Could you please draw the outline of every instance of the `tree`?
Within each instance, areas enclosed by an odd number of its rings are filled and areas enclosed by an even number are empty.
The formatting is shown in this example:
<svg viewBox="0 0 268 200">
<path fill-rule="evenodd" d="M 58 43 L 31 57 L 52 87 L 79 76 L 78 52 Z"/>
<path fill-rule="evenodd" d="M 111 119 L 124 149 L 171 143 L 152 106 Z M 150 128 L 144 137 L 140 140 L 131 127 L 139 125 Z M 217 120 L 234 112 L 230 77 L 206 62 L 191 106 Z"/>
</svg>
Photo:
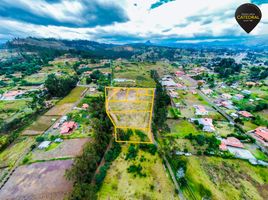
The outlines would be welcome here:
<svg viewBox="0 0 268 200">
<path fill-rule="evenodd" d="M 65 76 L 63 77 L 57 76 L 54 74 L 49 74 L 45 82 L 45 86 L 48 90 L 48 92 L 51 96 L 56 97 L 61 97 L 65 96 L 75 87 L 78 80 L 79 79 L 75 76 Z"/>
</svg>

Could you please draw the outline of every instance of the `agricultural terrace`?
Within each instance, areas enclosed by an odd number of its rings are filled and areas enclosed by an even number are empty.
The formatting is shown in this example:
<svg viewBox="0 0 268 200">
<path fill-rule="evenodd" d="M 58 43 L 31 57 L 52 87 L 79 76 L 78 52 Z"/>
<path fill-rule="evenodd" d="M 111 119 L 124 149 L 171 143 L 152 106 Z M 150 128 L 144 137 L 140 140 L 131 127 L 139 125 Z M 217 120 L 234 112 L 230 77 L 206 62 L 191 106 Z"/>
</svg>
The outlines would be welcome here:
<svg viewBox="0 0 268 200">
<path fill-rule="evenodd" d="M 115 138 L 117 142 L 152 143 L 153 141 L 151 130 L 151 125 L 152 115 L 154 96 L 154 88 L 134 88 L 112 87 L 105 87 L 106 105 L 106 111 L 114 126 L 115 130 Z"/>
</svg>

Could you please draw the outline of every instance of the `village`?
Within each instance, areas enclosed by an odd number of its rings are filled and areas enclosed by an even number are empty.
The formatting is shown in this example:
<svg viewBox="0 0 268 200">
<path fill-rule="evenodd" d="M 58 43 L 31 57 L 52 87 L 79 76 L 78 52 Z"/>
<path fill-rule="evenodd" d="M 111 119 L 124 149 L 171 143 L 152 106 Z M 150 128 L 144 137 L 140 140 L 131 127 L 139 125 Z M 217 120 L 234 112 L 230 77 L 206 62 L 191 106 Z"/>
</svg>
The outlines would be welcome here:
<svg viewBox="0 0 268 200">
<path fill-rule="evenodd" d="M 213 87 L 204 74 L 215 74 L 212 70 L 205 67 L 172 65 L 167 61 L 160 61 L 155 63 L 145 62 L 131 62 L 125 59 L 109 60 L 101 60 L 96 64 L 91 64 L 84 60 L 80 61 L 74 58 L 61 57 L 56 59 L 51 63 L 57 68 L 56 72 L 51 66 L 42 68 L 63 77 L 65 73 L 76 73 L 67 66 L 75 65 L 76 72 L 79 72 L 79 79 L 76 85 L 67 96 L 60 98 L 53 98 L 44 102 L 46 111 L 21 130 L 18 138 L 0 154 L 1 161 L 1 195 L 6 198 L 21 197 L 27 198 L 33 194 L 46 198 L 57 198 L 61 199 L 69 193 L 73 187 L 72 182 L 65 178 L 65 171 L 71 168 L 75 158 L 81 155 L 85 146 L 93 141 L 94 133 L 94 121 L 92 117 L 94 110 L 92 100 L 102 94 L 105 86 L 110 86 L 126 88 L 136 87 L 141 88 L 157 88 L 160 84 L 168 96 L 166 127 L 151 138 L 153 145 L 166 154 L 149 153 L 138 145 L 134 146 L 128 143 L 122 144 L 122 151 L 107 170 L 106 175 L 98 192 L 99 199 L 126 197 L 130 194 L 120 189 L 127 179 L 133 184 L 130 188 L 137 190 L 137 194 L 131 194 L 138 198 L 143 194 L 148 193 L 152 196 L 161 196 L 172 195 L 175 199 L 192 198 L 199 199 L 199 197 L 209 195 L 209 186 L 220 196 L 223 195 L 217 186 L 211 186 L 217 176 L 217 168 L 221 167 L 229 171 L 234 162 L 244 174 L 255 173 L 258 177 L 256 170 L 264 170 L 268 165 L 268 132 L 267 127 L 258 121 L 259 116 L 267 121 L 267 108 L 251 111 L 242 105 L 249 104 L 255 107 L 259 104 L 267 103 L 266 83 L 244 81 L 228 84 L 214 77 Z M 34 108 L 30 107 L 34 94 L 41 96 L 47 92 L 43 82 L 35 86 L 28 87 L 6 87 L 2 93 L 0 103 L 11 107 L 5 114 L 4 119 L 8 121 L 20 115 L 26 116 L 34 113 Z M 130 166 L 140 166 L 137 177 L 129 171 Z M 138 159 L 126 159 L 125 155 L 129 155 L 133 151 L 137 151 L 135 155 Z M 212 170 L 215 177 L 204 178 L 208 173 L 208 169 Z M 220 180 L 222 184 L 226 184 L 230 187 L 236 187 L 229 181 Z M 197 170 L 202 174 L 200 180 L 196 180 L 196 174 L 192 172 Z M 190 182 L 200 185 L 203 180 L 205 185 L 196 189 Z M 160 78 L 153 78 L 152 71 L 156 71 Z M 36 183 L 30 190 L 26 190 L 27 186 Z M 98 169 L 106 166 L 103 160 Z M 112 177 L 121 175 L 117 182 Z M 241 190 L 235 188 L 236 194 L 240 194 Z M 232 172 L 232 176 L 236 176 L 238 172 Z M 5 136 L 0 136 L 3 142 Z M 125 120 L 120 116 L 119 121 Z M 207 191 L 204 195 L 201 190 Z M 36 175 L 40 173 L 42 178 Z M 251 184 L 250 189 L 255 188 Z"/>
</svg>

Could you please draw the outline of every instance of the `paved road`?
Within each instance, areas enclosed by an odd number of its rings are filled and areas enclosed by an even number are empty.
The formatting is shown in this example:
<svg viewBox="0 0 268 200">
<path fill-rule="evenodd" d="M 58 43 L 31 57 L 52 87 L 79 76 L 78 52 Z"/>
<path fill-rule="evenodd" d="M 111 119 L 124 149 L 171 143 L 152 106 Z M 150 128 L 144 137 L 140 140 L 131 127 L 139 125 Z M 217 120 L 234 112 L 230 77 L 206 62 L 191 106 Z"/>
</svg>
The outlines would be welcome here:
<svg viewBox="0 0 268 200">
<path fill-rule="evenodd" d="M 227 119 L 232 123 L 235 124 L 234 120 L 224 111 L 221 109 L 214 103 L 203 93 L 199 90 L 197 90 L 197 91 L 201 97 L 205 99 L 208 103 L 220 113 Z"/>
</svg>

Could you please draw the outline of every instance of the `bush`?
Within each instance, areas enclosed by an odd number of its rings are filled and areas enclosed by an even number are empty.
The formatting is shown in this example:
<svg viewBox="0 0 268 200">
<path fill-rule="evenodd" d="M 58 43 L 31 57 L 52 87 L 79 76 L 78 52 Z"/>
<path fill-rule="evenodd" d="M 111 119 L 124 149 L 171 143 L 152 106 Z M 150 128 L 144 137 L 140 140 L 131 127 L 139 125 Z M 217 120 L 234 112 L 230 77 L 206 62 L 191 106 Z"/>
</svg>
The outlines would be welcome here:
<svg viewBox="0 0 268 200">
<path fill-rule="evenodd" d="M 138 148 L 134 148 L 136 147 L 132 144 L 131 144 L 128 149 L 128 152 L 126 156 L 125 160 L 131 159 L 135 159 L 137 156 L 138 152 Z"/>
<path fill-rule="evenodd" d="M 139 147 L 141 150 L 148 152 L 152 155 L 156 155 L 155 154 L 157 151 L 157 147 L 153 144 L 140 144 Z"/>
<path fill-rule="evenodd" d="M 37 141 L 39 143 L 44 141 L 46 139 L 42 136 L 38 136 L 36 139 L 36 143 Z"/>
</svg>

